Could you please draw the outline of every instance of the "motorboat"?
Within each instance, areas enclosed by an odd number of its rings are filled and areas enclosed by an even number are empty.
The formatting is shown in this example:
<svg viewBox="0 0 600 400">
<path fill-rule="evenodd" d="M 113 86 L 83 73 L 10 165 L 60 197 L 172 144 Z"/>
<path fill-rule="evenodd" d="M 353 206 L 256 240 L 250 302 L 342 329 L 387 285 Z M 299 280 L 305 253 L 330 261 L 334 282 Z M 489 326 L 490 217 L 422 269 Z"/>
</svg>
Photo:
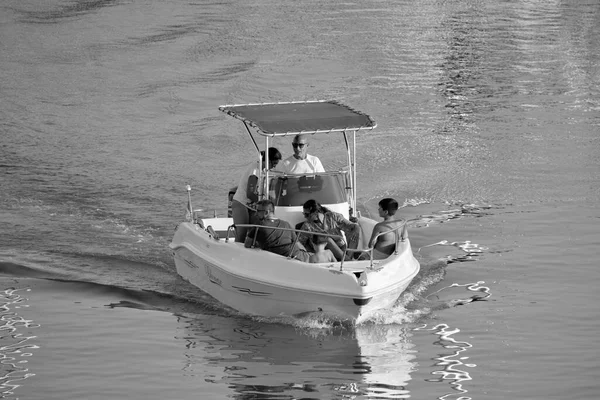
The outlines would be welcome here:
<svg viewBox="0 0 600 400">
<path fill-rule="evenodd" d="M 223 304 L 245 314 L 268 317 L 299 316 L 316 313 L 360 323 L 379 311 L 391 308 L 419 271 L 420 265 L 413 255 L 405 220 L 395 220 L 391 231 L 396 239 L 394 252 L 385 258 L 375 257 L 374 249 L 368 246 L 376 221 L 357 212 L 356 157 L 356 135 L 376 128 L 376 122 L 369 116 L 337 101 L 304 101 L 228 105 L 220 106 L 219 110 L 241 121 L 256 150 L 258 161 L 262 162 L 259 141 L 264 139 L 264 149 L 268 148 L 275 138 L 298 135 L 339 135 L 343 138 L 347 165 L 339 169 L 313 174 L 287 174 L 265 169 L 259 173 L 259 198 L 274 201 L 277 217 L 287 221 L 293 227 L 303 220 L 303 204 L 310 198 L 359 225 L 360 236 L 355 244 L 344 250 L 344 255 L 339 262 L 309 263 L 252 246 L 248 247 L 234 240 L 236 226 L 231 216 L 206 216 L 201 209 L 193 209 L 191 187 L 187 186 L 187 212 L 185 220 L 178 225 L 170 245 L 178 275 Z M 266 159 L 264 165 L 268 165 L 268 152 L 264 151 Z M 231 195 L 223 198 L 231 202 Z"/>
</svg>

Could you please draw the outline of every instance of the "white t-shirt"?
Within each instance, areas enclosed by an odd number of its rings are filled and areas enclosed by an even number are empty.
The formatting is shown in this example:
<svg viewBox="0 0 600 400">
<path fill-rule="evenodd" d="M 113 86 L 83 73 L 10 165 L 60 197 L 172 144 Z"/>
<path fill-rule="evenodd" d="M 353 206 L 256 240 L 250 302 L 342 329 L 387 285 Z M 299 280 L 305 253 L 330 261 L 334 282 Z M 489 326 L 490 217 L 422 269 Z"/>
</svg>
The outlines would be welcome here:
<svg viewBox="0 0 600 400">
<path fill-rule="evenodd" d="M 325 171 L 318 157 L 307 154 L 306 158 L 303 160 L 296 159 L 293 155 L 284 160 L 280 168 L 282 172 L 290 174 L 311 173 L 320 173 Z"/>
<path fill-rule="evenodd" d="M 233 197 L 233 200 L 236 200 L 245 205 L 251 201 L 248 197 L 247 190 L 248 180 L 250 176 L 254 176 L 258 177 L 259 173 L 258 162 L 254 162 L 248 166 L 246 166 L 244 171 L 240 178 L 236 191 Z"/>
</svg>

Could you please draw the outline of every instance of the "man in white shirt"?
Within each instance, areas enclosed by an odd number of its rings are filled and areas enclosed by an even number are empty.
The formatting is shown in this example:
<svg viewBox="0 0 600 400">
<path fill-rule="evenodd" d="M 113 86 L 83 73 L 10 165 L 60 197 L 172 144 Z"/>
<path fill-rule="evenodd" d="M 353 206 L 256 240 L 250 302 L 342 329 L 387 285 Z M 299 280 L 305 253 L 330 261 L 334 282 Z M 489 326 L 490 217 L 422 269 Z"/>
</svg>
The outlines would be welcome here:
<svg viewBox="0 0 600 400">
<path fill-rule="evenodd" d="M 307 154 L 307 148 L 309 144 L 306 135 L 299 135 L 301 134 L 295 136 L 292 143 L 294 154 L 283 161 L 279 169 L 284 173 L 293 174 L 320 173 L 325 171 L 318 157 Z"/>
</svg>

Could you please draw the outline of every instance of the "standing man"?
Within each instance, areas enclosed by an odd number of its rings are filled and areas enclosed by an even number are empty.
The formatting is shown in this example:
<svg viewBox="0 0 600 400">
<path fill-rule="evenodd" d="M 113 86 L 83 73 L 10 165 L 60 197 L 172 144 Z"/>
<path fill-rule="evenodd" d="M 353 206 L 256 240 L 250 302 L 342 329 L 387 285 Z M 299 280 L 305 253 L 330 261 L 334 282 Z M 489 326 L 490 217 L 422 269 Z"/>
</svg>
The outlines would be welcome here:
<svg viewBox="0 0 600 400">
<path fill-rule="evenodd" d="M 291 174 L 311 174 L 325 172 L 321 162 L 318 157 L 307 154 L 307 149 L 309 144 L 306 135 L 297 134 L 294 138 L 292 143 L 294 154 L 286 159 L 282 163 L 281 169 L 284 173 Z"/>
<path fill-rule="evenodd" d="M 251 212 L 254 208 L 254 204 L 259 200 L 258 196 L 261 183 L 258 178 L 261 174 L 261 170 L 265 168 L 265 152 L 261 151 L 262 166 L 258 166 L 259 162 L 254 162 L 247 166 L 241 176 L 235 193 L 231 202 L 232 214 L 234 224 L 249 224 L 251 221 Z M 269 161 L 269 170 L 275 168 L 282 157 L 280 152 L 274 147 L 269 147 L 268 151 Z M 235 233 L 235 241 L 244 243 L 248 228 L 240 226 L 236 226 Z"/>
</svg>

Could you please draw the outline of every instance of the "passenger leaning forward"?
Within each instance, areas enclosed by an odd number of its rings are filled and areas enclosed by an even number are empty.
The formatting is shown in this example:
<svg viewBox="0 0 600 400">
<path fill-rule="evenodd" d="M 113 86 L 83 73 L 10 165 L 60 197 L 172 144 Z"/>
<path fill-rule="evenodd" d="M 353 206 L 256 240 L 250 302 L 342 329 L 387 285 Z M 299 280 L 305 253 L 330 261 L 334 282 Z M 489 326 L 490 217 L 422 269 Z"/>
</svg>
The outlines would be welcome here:
<svg viewBox="0 0 600 400">
<path fill-rule="evenodd" d="M 348 247 L 345 241 L 341 238 L 336 239 L 328 238 L 329 243 L 326 248 L 332 251 L 336 258 L 340 261 L 346 248 L 355 249 L 359 242 L 360 229 L 357 223 L 351 222 L 344 218 L 342 214 L 330 210 L 323 206 L 313 199 L 305 202 L 303 206 L 303 213 L 305 220 L 300 229 L 304 231 L 315 232 L 341 236 L 343 231 L 349 242 Z M 310 245 L 310 236 L 306 233 L 301 233 L 299 239 L 302 244 L 308 248 Z M 345 259 L 351 259 L 352 255 L 348 253 Z"/>
<path fill-rule="evenodd" d="M 248 232 L 244 245 L 249 249 L 253 245 L 267 251 L 297 259 L 308 263 L 310 254 L 306 251 L 305 247 L 296 240 L 296 235 L 289 223 L 276 217 L 274 211 L 275 207 L 271 200 L 262 200 L 257 203 L 256 211 L 258 223 L 262 227 L 252 227 Z M 271 228 L 287 228 L 285 229 L 269 229 Z"/>
</svg>

